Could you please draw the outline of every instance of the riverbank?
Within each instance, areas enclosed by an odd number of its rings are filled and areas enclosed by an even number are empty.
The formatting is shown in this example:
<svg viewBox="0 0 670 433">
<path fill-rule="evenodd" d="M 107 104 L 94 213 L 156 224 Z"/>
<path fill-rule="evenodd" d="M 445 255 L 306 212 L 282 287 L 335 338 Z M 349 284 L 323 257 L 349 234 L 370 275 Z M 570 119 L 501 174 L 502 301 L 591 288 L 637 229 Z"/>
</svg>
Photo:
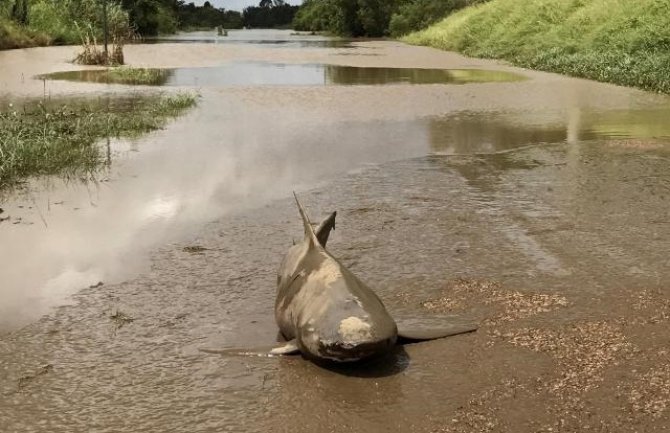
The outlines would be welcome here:
<svg viewBox="0 0 670 433">
<path fill-rule="evenodd" d="M 594 0 L 572 1 L 536 0 L 521 2 L 510 0 L 493 0 L 484 4 L 467 8 L 422 31 L 403 37 L 404 42 L 458 52 L 474 57 L 504 59 L 518 66 L 666 93 L 670 93 L 670 29 L 667 18 L 667 3 L 651 0 L 632 2 L 621 0 Z"/>
</svg>

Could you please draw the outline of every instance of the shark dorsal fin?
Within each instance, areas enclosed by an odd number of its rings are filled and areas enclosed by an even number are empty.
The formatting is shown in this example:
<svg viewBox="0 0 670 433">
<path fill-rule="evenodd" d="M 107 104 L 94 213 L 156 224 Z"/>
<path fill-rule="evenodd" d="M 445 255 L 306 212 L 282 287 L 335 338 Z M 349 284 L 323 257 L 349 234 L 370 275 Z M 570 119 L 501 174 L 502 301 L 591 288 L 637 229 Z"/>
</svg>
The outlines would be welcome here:
<svg viewBox="0 0 670 433">
<path fill-rule="evenodd" d="M 315 230 L 316 236 L 321 246 L 325 248 L 331 231 L 335 229 L 335 219 L 337 214 L 334 210 L 328 217 L 323 220 Z"/>
<path fill-rule="evenodd" d="M 308 216 L 306 212 L 300 202 L 295 192 L 293 192 L 303 222 L 305 237 L 306 240 L 308 240 L 310 246 L 320 245 L 310 221 Z"/>
</svg>

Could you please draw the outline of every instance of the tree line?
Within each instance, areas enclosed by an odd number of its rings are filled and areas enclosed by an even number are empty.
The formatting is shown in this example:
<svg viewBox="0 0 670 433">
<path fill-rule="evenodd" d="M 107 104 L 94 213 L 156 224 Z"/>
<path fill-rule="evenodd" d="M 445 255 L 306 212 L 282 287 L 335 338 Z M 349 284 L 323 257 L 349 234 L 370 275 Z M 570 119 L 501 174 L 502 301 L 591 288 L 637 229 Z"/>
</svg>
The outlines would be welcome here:
<svg viewBox="0 0 670 433">
<path fill-rule="evenodd" d="M 281 0 L 260 0 L 258 6 L 247 7 L 241 12 L 217 8 L 208 0 L 201 6 L 196 6 L 194 2 L 187 3 L 183 0 L 0 0 L 0 37 L 3 33 L 3 21 L 25 29 L 27 33 L 44 35 L 53 43 L 79 43 L 83 34 L 91 34 L 101 39 L 103 26 L 102 7 L 105 2 L 110 28 L 120 38 L 130 36 L 153 36 L 161 34 L 172 34 L 179 30 L 188 30 L 220 27 L 228 29 L 246 28 L 257 28 L 290 27 L 296 13 L 299 7 L 290 5 Z"/>
<path fill-rule="evenodd" d="M 296 15 L 293 24 L 295 30 L 322 32 L 327 32 L 344 36 L 367 37 L 399 36 L 428 26 L 457 10 L 473 4 L 483 2 L 487 0 L 305 0 Z"/>
</svg>

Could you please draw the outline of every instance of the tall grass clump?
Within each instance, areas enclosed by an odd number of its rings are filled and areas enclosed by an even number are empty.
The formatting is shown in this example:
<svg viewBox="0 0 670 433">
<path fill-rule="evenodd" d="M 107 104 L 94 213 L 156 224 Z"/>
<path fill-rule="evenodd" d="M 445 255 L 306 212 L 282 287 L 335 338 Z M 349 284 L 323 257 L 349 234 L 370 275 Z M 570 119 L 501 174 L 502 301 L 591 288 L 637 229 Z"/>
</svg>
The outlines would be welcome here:
<svg viewBox="0 0 670 433">
<path fill-rule="evenodd" d="M 543 70 L 657 91 L 670 92 L 670 24 L 668 0 L 493 0 L 487 3 L 467 8 L 424 30 L 409 35 L 403 39 L 410 43 L 457 51 L 476 57 L 505 59 L 519 66 Z"/>
<path fill-rule="evenodd" d="M 161 128 L 172 118 L 177 116 L 196 103 L 196 97 L 191 94 L 153 95 L 111 100 L 96 100 L 85 102 L 58 103 L 42 102 L 18 109 L 10 105 L 0 109 L 0 189 L 17 184 L 27 177 L 38 175 L 55 175 L 78 176 L 92 172 L 105 162 L 105 151 L 95 143 L 106 137 L 132 137 Z"/>
<path fill-rule="evenodd" d="M 123 42 L 114 39 L 106 50 L 99 44 L 94 34 L 90 30 L 81 34 L 81 50 L 76 56 L 72 62 L 84 65 L 97 65 L 118 66 L 124 64 L 123 46 Z"/>
</svg>

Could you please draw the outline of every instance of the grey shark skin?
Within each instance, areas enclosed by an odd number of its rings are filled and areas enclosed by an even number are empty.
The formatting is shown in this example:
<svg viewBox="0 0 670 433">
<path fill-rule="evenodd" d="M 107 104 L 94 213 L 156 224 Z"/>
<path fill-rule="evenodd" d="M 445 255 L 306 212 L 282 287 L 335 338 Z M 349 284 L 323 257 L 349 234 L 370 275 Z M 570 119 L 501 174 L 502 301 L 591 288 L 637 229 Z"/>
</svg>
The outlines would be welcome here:
<svg viewBox="0 0 670 433">
<path fill-rule="evenodd" d="M 401 339 L 410 340 L 426 340 L 475 331 L 477 326 L 469 324 L 448 325 L 438 329 L 411 329 L 398 331 L 398 327 L 378 296 L 364 283 L 326 250 L 328 235 L 335 225 L 335 211 L 314 230 L 305 211 L 296 196 L 296 200 L 303 222 L 305 234 L 303 241 L 290 247 L 279 269 L 275 315 L 276 321 L 282 334 L 288 341 L 285 345 L 272 350 L 271 354 L 285 355 L 299 352 L 308 358 L 319 361 L 350 362 L 361 360 L 386 353 Z"/>
</svg>

